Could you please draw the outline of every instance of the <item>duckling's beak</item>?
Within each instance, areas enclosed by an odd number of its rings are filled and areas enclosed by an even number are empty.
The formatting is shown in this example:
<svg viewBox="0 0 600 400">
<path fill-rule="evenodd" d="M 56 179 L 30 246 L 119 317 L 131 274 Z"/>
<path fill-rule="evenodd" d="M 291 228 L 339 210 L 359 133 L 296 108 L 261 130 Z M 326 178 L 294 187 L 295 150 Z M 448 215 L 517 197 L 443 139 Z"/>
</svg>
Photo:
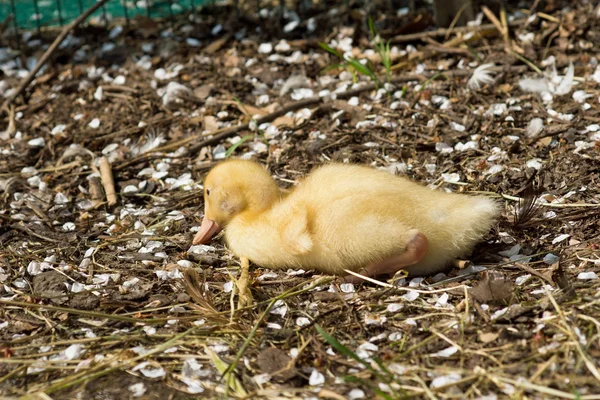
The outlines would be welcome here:
<svg viewBox="0 0 600 400">
<path fill-rule="evenodd" d="M 222 228 L 214 221 L 204 217 L 201 225 L 199 230 L 195 236 L 193 240 L 193 245 L 201 244 L 205 244 L 209 243 L 213 236 L 220 232 Z"/>
</svg>

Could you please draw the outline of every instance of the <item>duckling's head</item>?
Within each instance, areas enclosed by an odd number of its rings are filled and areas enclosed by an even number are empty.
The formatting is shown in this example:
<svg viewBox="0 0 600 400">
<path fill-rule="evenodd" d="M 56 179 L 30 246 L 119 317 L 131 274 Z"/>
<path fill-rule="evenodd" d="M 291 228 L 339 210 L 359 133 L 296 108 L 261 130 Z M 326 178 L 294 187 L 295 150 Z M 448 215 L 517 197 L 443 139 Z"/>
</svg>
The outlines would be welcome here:
<svg viewBox="0 0 600 400">
<path fill-rule="evenodd" d="M 211 170 L 204 180 L 204 193 L 205 215 L 200 228 L 193 240 L 193 244 L 206 243 L 233 219 L 243 213 L 250 215 L 256 215 L 272 206 L 275 201 L 280 197 L 280 192 L 276 184 L 264 167 L 255 162 L 244 160 L 230 160 L 219 164 Z"/>
</svg>

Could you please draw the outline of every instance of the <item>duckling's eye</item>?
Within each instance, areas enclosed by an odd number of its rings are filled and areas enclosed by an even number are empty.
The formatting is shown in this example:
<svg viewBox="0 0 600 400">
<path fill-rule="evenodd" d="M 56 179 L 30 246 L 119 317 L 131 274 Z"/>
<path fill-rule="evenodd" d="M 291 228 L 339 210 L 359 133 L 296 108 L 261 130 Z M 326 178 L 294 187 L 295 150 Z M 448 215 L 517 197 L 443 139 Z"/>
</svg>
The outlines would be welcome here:
<svg viewBox="0 0 600 400">
<path fill-rule="evenodd" d="M 210 189 L 207 189 L 206 193 L 208 197 L 209 195 L 210 197 Z"/>
</svg>

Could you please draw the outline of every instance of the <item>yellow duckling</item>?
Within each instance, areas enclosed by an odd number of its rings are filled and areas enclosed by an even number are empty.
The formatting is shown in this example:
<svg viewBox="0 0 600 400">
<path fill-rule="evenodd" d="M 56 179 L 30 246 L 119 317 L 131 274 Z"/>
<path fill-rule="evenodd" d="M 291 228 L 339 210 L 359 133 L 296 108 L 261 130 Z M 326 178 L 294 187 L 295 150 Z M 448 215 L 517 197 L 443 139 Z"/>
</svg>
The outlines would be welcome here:
<svg viewBox="0 0 600 400">
<path fill-rule="evenodd" d="M 412 275 L 427 275 L 441 270 L 453 260 L 468 254 L 477 242 L 491 227 L 499 213 L 499 206 L 491 199 L 434 191 L 404 178 L 364 166 L 341 164 L 329 164 L 316 169 L 287 195 L 283 193 L 266 170 L 258 163 L 241 160 L 231 160 L 219 164 L 210 171 L 204 182 L 205 217 L 192 243 L 206 243 L 223 228 L 229 249 L 237 256 L 247 258 L 259 266 L 275 269 L 287 268 L 316 270 L 327 274 L 346 275 L 348 270 L 367 276 L 392 275 L 402 268 Z M 351 276 L 346 281 L 360 281 Z"/>
</svg>

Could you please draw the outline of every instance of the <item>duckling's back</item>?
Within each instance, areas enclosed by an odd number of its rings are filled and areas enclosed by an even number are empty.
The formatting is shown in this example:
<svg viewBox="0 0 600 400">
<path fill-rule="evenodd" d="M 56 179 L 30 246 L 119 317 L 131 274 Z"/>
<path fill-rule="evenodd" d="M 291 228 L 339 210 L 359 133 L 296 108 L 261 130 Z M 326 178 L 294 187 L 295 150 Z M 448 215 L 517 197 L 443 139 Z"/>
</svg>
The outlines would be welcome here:
<svg viewBox="0 0 600 400">
<path fill-rule="evenodd" d="M 491 227 L 499 213 L 498 205 L 491 199 L 435 191 L 404 178 L 363 166 L 340 164 L 329 164 L 314 171 L 290 196 L 289 200 L 306 205 L 311 223 L 309 229 L 314 237 L 315 247 L 307 262 L 319 263 L 326 262 L 318 268 L 327 272 L 342 274 L 343 267 L 359 271 L 365 265 L 365 261 L 377 261 L 402 252 L 411 235 L 411 231 L 417 230 L 428 236 L 429 248 L 425 259 L 408 269 L 412 274 L 423 275 L 432 273 L 441 269 L 454 259 L 466 255 Z"/>
</svg>

